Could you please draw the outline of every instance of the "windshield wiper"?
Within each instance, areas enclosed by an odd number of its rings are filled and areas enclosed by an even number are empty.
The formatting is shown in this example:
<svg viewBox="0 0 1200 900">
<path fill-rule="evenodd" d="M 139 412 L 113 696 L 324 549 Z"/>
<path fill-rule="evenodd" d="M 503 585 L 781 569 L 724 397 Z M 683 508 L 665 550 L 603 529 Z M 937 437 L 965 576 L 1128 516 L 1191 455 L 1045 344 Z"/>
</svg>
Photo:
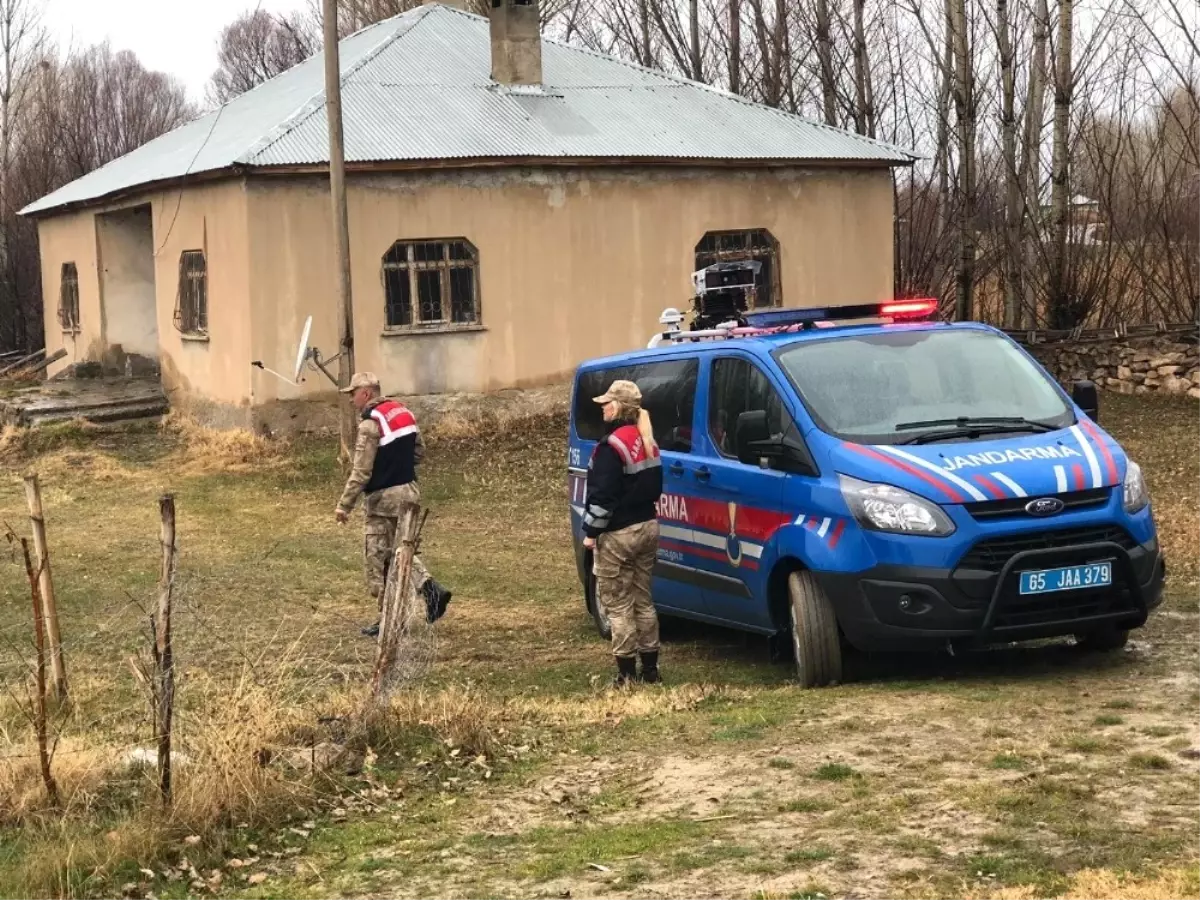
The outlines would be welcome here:
<svg viewBox="0 0 1200 900">
<path fill-rule="evenodd" d="M 912 437 L 901 442 L 908 444 L 919 444 L 959 437 L 970 437 L 995 433 L 1021 433 L 1031 431 L 1042 433 L 1057 430 L 1057 426 L 1021 417 L 960 417 L 953 419 L 931 420 L 900 423 L 895 426 L 896 432 L 923 429 L 935 429 Z"/>
</svg>

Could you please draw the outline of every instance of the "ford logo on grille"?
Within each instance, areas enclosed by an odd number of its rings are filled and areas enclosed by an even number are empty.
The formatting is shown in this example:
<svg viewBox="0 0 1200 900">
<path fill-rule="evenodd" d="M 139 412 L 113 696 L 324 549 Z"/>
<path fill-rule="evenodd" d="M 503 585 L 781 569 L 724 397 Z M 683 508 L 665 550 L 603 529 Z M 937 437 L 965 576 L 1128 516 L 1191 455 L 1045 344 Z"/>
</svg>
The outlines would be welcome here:
<svg viewBox="0 0 1200 900">
<path fill-rule="evenodd" d="M 1063 501 L 1054 497 L 1036 498 L 1025 505 L 1026 512 L 1033 516 L 1037 516 L 1041 517 L 1054 515 L 1062 511 L 1066 507 Z"/>
</svg>

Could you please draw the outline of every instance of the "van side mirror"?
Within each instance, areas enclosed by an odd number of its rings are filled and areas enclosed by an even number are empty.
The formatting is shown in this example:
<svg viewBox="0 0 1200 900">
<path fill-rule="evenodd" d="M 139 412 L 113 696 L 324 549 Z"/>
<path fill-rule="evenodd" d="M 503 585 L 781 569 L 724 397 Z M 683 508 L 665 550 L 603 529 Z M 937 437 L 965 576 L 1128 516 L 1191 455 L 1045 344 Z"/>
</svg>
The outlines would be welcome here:
<svg viewBox="0 0 1200 900">
<path fill-rule="evenodd" d="M 777 449 L 774 454 L 765 446 L 771 439 L 766 410 L 743 411 L 737 418 L 735 428 L 735 446 L 739 462 L 750 465 L 757 465 L 761 458 L 779 454 Z"/>
<path fill-rule="evenodd" d="M 1094 421 L 1098 421 L 1099 405 L 1098 391 L 1095 383 L 1089 380 L 1082 380 L 1074 383 L 1072 390 L 1072 400 L 1078 406 Z"/>
<path fill-rule="evenodd" d="M 783 471 L 816 476 L 820 471 L 802 440 L 791 439 L 787 435 L 771 436 L 766 410 L 742 412 L 737 418 L 734 435 L 737 458 L 745 465 L 758 466 L 764 458 L 772 462 L 772 467 Z"/>
</svg>

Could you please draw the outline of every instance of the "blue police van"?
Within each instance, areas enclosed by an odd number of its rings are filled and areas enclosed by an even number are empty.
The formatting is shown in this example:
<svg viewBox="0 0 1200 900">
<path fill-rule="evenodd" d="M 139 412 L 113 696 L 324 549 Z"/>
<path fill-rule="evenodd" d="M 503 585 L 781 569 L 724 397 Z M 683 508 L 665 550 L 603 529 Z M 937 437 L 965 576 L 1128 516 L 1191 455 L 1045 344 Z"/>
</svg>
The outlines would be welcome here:
<svg viewBox="0 0 1200 900">
<path fill-rule="evenodd" d="M 663 454 L 664 490 L 658 505 L 660 539 L 652 596 L 659 612 L 772 636 L 791 634 L 799 683 L 813 687 L 841 680 L 844 647 L 873 651 L 939 649 L 1072 635 L 1084 646 L 1116 650 L 1161 601 L 1165 567 L 1142 470 L 1100 426 L 1095 385 L 1080 381 L 1069 395 L 1017 342 L 985 324 L 933 322 L 936 301 L 903 301 L 871 306 L 753 312 L 713 330 L 682 331 L 664 314 L 671 327 L 645 349 L 583 363 L 575 377 L 569 439 L 569 491 L 576 560 L 588 611 L 605 637 L 609 626 L 596 596 L 591 556 L 581 542 L 587 466 L 605 426 L 594 399 L 618 378 L 638 383 Z"/>
</svg>

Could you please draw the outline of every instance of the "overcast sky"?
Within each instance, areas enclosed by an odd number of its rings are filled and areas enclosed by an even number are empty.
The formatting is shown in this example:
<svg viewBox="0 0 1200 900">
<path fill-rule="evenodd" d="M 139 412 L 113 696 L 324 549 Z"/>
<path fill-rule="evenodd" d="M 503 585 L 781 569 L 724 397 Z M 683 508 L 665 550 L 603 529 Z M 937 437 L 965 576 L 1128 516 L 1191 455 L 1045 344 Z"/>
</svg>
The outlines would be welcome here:
<svg viewBox="0 0 1200 900">
<path fill-rule="evenodd" d="M 202 0 L 196 3 L 182 3 L 177 0 L 46 0 L 44 23 L 61 46 L 80 47 L 109 40 L 114 50 L 129 49 L 137 55 L 145 67 L 174 75 L 184 82 L 193 100 L 202 101 L 206 84 L 216 67 L 216 47 L 220 30 L 238 15 L 259 5 L 271 12 L 284 12 L 302 8 L 306 0 Z"/>
</svg>

